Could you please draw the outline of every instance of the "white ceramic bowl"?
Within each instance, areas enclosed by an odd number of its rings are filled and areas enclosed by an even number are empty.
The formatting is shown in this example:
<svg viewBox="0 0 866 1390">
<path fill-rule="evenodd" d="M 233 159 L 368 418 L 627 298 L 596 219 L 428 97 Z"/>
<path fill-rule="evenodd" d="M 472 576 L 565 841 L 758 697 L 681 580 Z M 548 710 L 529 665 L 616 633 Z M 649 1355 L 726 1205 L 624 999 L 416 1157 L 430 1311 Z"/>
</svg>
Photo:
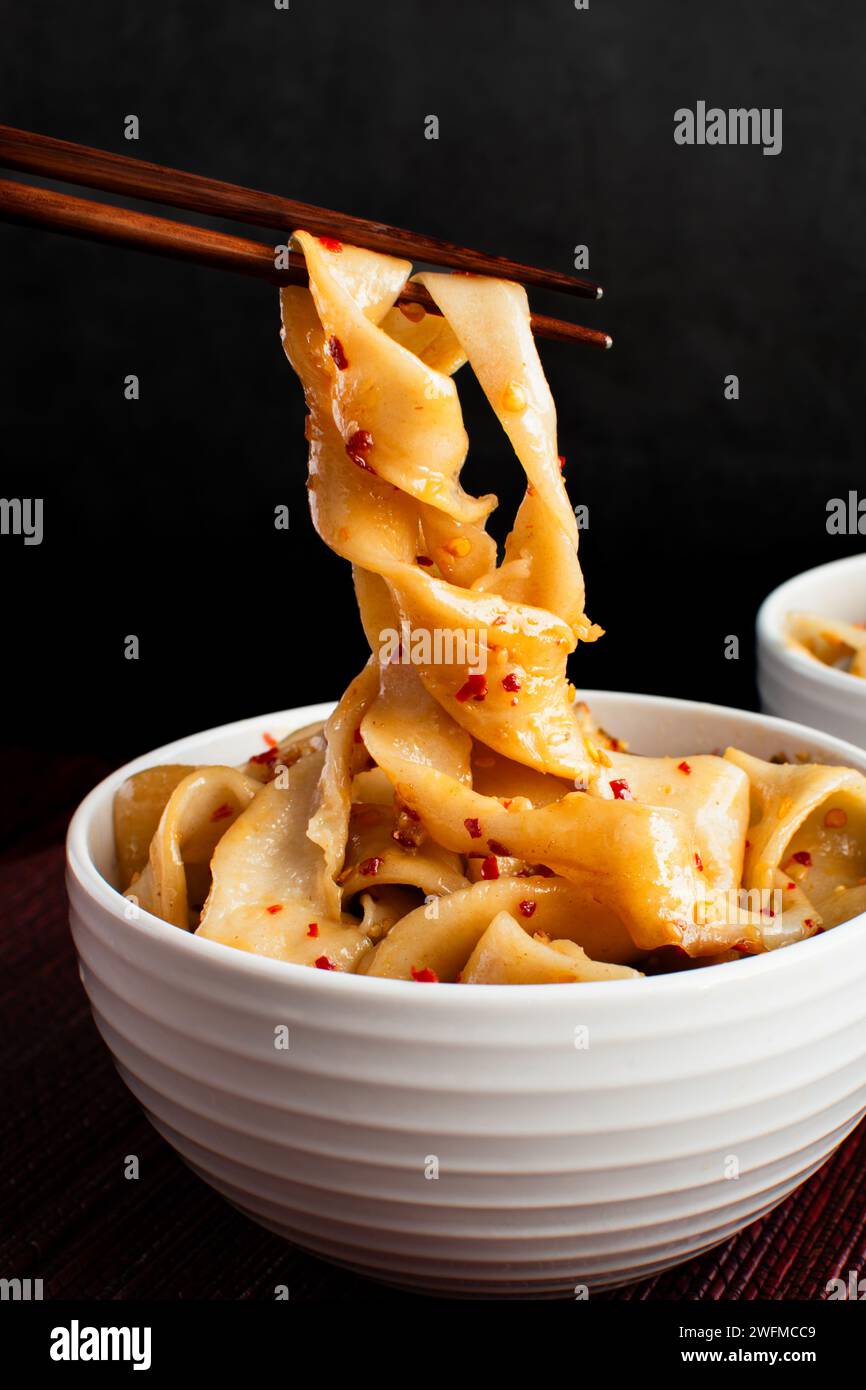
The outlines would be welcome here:
<svg viewBox="0 0 866 1390">
<path fill-rule="evenodd" d="M 763 602 L 757 617 L 758 677 L 762 706 L 766 712 L 822 729 L 866 748 L 866 681 L 824 665 L 792 648 L 785 639 L 787 615 L 793 611 L 811 611 L 850 622 L 866 622 L 866 553 L 836 561 L 799 574 L 773 591 Z"/>
<path fill-rule="evenodd" d="M 278 734 L 326 714 L 326 705 L 240 722 L 173 743 L 117 771 L 90 794 L 73 818 L 68 841 L 70 921 L 95 1019 L 122 1075 L 162 1135 L 208 1183 L 262 1224 L 312 1252 L 389 1281 L 431 1291 L 504 1295 L 554 1294 L 634 1280 L 713 1246 L 776 1204 L 828 1157 L 866 1108 L 866 916 L 812 940 L 769 954 L 702 970 L 633 981 L 526 987 L 428 985 L 324 972 L 254 956 L 187 934 L 148 915 L 126 921 L 125 902 L 112 887 L 112 794 L 128 773 L 160 761 L 243 761 L 266 729 Z M 696 753 L 732 743 L 766 757 L 783 747 L 866 769 L 866 754 L 828 737 L 764 716 L 656 697 L 586 693 L 601 722 L 646 753 Z M 289 1050 L 275 1050 L 274 1029 L 289 1027 Z M 576 1047 L 576 1030 L 587 1028 L 589 1047 Z"/>
</svg>

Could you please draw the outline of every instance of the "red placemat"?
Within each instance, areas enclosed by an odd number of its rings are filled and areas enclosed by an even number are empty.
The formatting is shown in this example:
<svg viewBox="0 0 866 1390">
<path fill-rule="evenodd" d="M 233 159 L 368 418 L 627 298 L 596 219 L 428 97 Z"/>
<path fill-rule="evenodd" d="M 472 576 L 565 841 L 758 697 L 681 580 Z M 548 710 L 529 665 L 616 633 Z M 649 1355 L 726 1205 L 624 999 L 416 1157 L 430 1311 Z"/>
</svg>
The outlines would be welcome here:
<svg viewBox="0 0 866 1390">
<path fill-rule="evenodd" d="M 412 1297 L 330 1266 L 283 1243 L 240 1215 L 196 1178 L 154 1132 L 119 1079 L 93 1023 L 79 978 L 66 918 L 61 832 L 66 813 L 58 803 L 96 779 L 100 768 L 77 759 L 53 780 L 54 800 L 41 827 L 31 823 L 6 851 L 0 867 L 0 901 L 4 908 L 0 956 L 0 978 L 4 984 L 0 1155 L 0 1277 L 42 1278 L 46 1299 L 273 1299 L 275 1284 L 288 1285 L 292 1301 L 392 1300 Z M 823 1168 L 778 1208 L 715 1250 L 652 1279 L 603 1296 L 610 1299 L 821 1299 L 831 1277 L 862 1276 L 866 1262 L 866 1125 L 861 1125 Z M 140 1180 L 124 1178 L 124 1160 L 132 1153 L 140 1159 Z"/>
</svg>

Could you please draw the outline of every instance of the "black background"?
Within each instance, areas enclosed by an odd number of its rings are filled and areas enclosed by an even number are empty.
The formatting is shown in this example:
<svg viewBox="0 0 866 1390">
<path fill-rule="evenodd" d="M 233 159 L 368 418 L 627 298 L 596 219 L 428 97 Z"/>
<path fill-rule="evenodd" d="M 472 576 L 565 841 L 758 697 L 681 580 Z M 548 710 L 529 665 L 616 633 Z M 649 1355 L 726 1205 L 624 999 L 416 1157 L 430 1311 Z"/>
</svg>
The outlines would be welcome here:
<svg viewBox="0 0 866 1390">
<path fill-rule="evenodd" d="M 856 539 L 827 536 L 825 503 L 862 482 L 864 229 L 863 6 L 838 0 L 593 0 L 585 13 L 566 0 L 479 4 L 478 0 L 293 0 L 287 13 L 265 0 L 90 0 L 5 6 L 0 62 L 0 121 L 386 220 L 568 271 L 576 243 L 590 246 L 590 274 L 609 290 L 600 306 L 533 296 L 537 309 L 580 317 L 616 335 L 612 354 L 548 344 L 542 354 L 557 403 L 572 500 L 590 506 L 582 547 L 590 615 L 608 635 L 573 661 L 577 685 L 653 691 L 750 706 L 754 701 L 752 630 L 757 603 L 785 576 L 860 548 Z M 36 548 L 2 537 L 6 737 L 21 746 L 121 758 L 224 720 L 338 695 L 366 656 L 346 565 L 324 550 L 307 518 L 301 393 L 280 351 L 276 292 L 249 280 L 0 224 L 3 495 L 45 497 L 45 542 Z M 673 111 L 703 99 L 710 105 L 784 108 L 783 153 L 765 158 L 758 147 L 680 148 L 673 143 Z M 467 371 L 460 381 L 471 446 L 464 482 L 472 491 L 496 490 L 507 514 L 518 498 L 518 467 Z M 140 375 L 141 401 L 124 401 L 125 374 Z M 290 532 L 273 529 L 275 504 L 290 505 Z M 723 379 L 738 373 L 742 399 L 724 401 Z M 140 636 L 141 660 L 124 660 L 124 636 Z M 137 144 L 122 138 L 127 113 L 142 121 Z M 741 637 L 740 661 L 723 658 L 727 634 Z M 424 139 L 424 116 L 439 116 L 440 140 Z"/>
</svg>

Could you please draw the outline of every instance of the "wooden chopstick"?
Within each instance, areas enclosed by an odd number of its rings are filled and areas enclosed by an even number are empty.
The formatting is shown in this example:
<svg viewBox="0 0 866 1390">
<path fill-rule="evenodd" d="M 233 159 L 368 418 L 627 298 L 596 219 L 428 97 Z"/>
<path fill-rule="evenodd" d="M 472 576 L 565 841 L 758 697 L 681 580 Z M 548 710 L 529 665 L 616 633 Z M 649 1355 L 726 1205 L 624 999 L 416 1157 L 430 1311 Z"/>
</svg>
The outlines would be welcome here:
<svg viewBox="0 0 866 1390">
<path fill-rule="evenodd" d="M 10 180 L 0 180 L 0 219 L 42 227 L 80 237 L 130 247 L 152 253 L 247 275 L 277 285 L 290 284 L 307 285 L 307 271 L 300 253 L 292 253 L 297 262 L 282 270 L 275 267 L 274 247 L 258 241 L 62 193 Z M 536 336 L 561 341 L 577 341 L 603 350 L 613 345 L 610 336 L 602 331 L 543 315 L 531 314 L 531 326 Z M 397 302 L 421 304 L 428 313 L 440 313 L 431 297 L 420 285 L 408 283 Z"/>
<path fill-rule="evenodd" d="M 553 290 L 591 299 L 600 299 L 604 292 L 599 284 L 580 278 L 515 262 L 378 222 L 342 214 L 301 202 L 35 133 L 0 125 L 0 166 L 149 201 L 288 232 L 297 227 L 384 253 L 460 270 L 514 280 L 531 287 Z"/>
</svg>

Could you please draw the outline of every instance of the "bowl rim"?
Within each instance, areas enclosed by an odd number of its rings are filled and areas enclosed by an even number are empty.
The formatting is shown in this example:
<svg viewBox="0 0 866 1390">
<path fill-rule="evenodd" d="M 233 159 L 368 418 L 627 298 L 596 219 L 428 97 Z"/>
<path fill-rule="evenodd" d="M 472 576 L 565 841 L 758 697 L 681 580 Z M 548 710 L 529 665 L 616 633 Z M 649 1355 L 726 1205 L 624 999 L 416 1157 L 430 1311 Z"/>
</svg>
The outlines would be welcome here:
<svg viewBox="0 0 866 1390">
<path fill-rule="evenodd" d="M 834 572 L 843 574 L 848 570 L 866 570 L 866 551 L 813 567 L 789 577 L 769 593 L 760 604 L 756 619 L 759 658 L 771 653 L 794 672 L 827 689 L 854 696 L 855 703 L 866 694 L 866 682 L 808 656 L 791 646 L 784 633 L 783 627 L 784 617 L 795 608 L 786 598 L 790 590 L 811 578 Z"/>
<path fill-rule="evenodd" d="M 182 955 L 201 956 L 223 972 L 323 991 L 342 990 L 370 1000 L 389 998 L 395 1002 L 410 989 L 417 1002 L 417 982 L 338 971 L 324 971 L 246 951 L 181 930 L 141 908 L 134 919 L 123 915 L 124 896 L 100 873 L 88 849 L 88 837 L 93 818 L 130 773 L 170 760 L 172 753 L 199 739 L 227 737 L 249 730 L 254 735 L 264 727 L 295 719 L 297 728 L 328 715 L 337 702 L 328 701 L 255 715 L 184 736 L 127 762 L 101 780 L 84 798 L 72 816 L 66 838 L 67 880 L 74 880 L 86 897 L 109 915 L 120 930 L 147 934 Z M 866 947 L 866 911 L 828 931 L 774 951 L 706 967 L 632 979 L 578 982 L 556 986 L 556 1000 L 604 996 L 611 1001 L 621 995 L 623 1006 L 651 991 L 655 1000 L 669 992 L 706 991 L 735 987 L 749 970 L 753 975 L 798 967 L 807 948 L 813 960 L 822 951 L 824 958 L 846 952 L 851 943 L 852 927 L 861 946 Z M 735 717 L 748 726 L 765 729 L 769 725 L 787 737 L 822 744 L 844 760 L 843 765 L 866 770 L 866 751 L 832 735 L 776 716 L 670 696 L 584 688 L 578 695 L 589 703 L 613 696 L 637 707 L 647 704 L 689 711 L 711 717 Z M 424 1007 L 454 1008 L 471 999 L 474 1008 L 521 1008 L 550 998 L 551 984 L 508 985 L 463 985 L 423 991 Z"/>
</svg>

